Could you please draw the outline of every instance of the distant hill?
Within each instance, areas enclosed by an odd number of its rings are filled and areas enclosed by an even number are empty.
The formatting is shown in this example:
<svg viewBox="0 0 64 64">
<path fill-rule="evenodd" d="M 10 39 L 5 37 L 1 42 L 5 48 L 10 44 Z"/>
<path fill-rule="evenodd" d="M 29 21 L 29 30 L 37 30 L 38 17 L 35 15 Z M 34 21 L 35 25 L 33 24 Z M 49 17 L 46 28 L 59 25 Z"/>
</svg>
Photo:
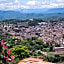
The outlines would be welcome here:
<svg viewBox="0 0 64 64">
<path fill-rule="evenodd" d="M 0 17 L 1 21 L 3 19 L 17 19 L 15 18 L 19 19 L 21 16 L 20 17 L 21 13 L 20 12 L 14 11 L 0 11 Z"/>
<path fill-rule="evenodd" d="M 28 19 L 32 18 L 39 19 L 50 19 L 63 18 L 64 16 L 64 8 L 51 8 L 49 9 L 24 9 L 17 11 L 2 11 L 1 9 L 0 14 L 0 20 L 11 19 Z"/>
<path fill-rule="evenodd" d="M 64 8 L 45 8 L 41 9 L 21 9 L 20 12 L 23 13 L 64 13 Z"/>
<path fill-rule="evenodd" d="M 64 13 L 64 8 L 50 8 L 52 9 L 48 9 L 47 12 L 50 13 Z"/>
</svg>

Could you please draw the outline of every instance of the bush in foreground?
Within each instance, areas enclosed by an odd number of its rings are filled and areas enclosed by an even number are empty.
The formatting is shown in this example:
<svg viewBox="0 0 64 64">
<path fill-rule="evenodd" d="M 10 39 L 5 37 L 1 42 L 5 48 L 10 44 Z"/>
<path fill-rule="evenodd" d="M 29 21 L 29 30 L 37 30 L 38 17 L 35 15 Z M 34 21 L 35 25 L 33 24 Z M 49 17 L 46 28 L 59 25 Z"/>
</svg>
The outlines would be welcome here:
<svg viewBox="0 0 64 64">
<path fill-rule="evenodd" d="M 7 45 L 4 44 L 3 40 L 1 40 L 0 45 L 0 64 L 14 64 L 14 60 L 15 62 L 14 57 L 13 55 L 9 55 L 10 53 L 10 52 Z"/>
<path fill-rule="evenodd" d="M 11 54 L 15 56 L 15 61 L 18 62 L 18 61 L 28 57 L 30 56 L 28 48 L 25 46 L 19 45 L 17 45 L 10 49 L 11 53 Z"/>
</svg>

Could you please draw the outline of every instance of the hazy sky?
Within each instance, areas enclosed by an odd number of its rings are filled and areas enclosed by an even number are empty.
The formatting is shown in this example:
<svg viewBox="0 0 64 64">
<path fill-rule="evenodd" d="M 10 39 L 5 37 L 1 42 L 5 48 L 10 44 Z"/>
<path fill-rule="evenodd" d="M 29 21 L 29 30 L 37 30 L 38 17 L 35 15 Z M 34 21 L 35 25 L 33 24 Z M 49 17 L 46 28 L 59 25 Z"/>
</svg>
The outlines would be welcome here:
<svg viewBox="0 0 64 64">
<path fill-rule="evenodd" d="M 0 10 L 13 10 L 26 9 L 33 9 L 46 8 L 64 8 L 64 0 L 0 0 Z"/>
</svg>

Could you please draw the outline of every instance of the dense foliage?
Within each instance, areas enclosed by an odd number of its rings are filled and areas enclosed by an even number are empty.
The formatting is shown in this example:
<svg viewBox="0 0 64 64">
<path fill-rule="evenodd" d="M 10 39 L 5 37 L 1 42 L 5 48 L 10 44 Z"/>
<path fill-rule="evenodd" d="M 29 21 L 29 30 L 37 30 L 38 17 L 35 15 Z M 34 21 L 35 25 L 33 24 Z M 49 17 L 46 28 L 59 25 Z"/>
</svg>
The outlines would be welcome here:
<svg viewBox="0 0 64 64">
<path fill-rule="evenodd" d="M 10 52 L 7 45 L 4 44 L 3 40 L 1 40 L 0 45 L 0 64 L 14 64 L 14 60 L 15 62 L 14 57 L 13 55 L 9 55 L 10 53 Z"/>
<path fill-rule="evenodd" d="M 51 62 L 57 63 L 58 62 L 63 62 L 64 60 L 64 53 L 58 53 L 50 52 L 46 55 L 48 56 L 43 56 L 44 60 Z"/>
<path fill-rule="evenodd" d="M 53 48 L 54 46 L 59 47 L 60 45 L 56 43 L 50 43 L 50 44 L 49 43 L 46 43 L 44 44 L 44 42 L 41 40 L 35 37 L 24 39 L 23 41 L 17 39 L 7 38 L 3 40 L 6 42 L 6 44 L 10 44 L 10 46 L 8 47 L 10 50 L 12 52 L 10 54 L 13 54 L 15 56 L 15 62 L 18 62 L 19 60 L 32 56 L 32 57 L 40 57 L 40 58 L 43 58 L 44 60 L 46 60 L 46 61 L 50 61 L 50 62 L 60 62 L 60 61 L 63 61 L 64 57 L 63 56 L 60 56 L 60 54 L 58 56 L 56 54 L 53 53 L 53 54 L 47 54 L 47 53 L 49 53 L 49 52 L 53 52 Z M 46 52 L 46 55 L 45 54 L 42 54 L 42 52 Z M 58 58 L 60 58 L 58 59 Z M 59 60 L 60 59 L 60 60 Z M 56 61 L 55 61 L 56 60 Z"/>
<path fill-rule="evenodd" d="M 11 53 L 9 53 L 15 56 L 15 61 L 17 62 L 22 59 L 27 58 L 30 56 L 28 48 L 25 46 L 19 45 L 17 45 L 12 48 L 10 48 Z"/>
</svg>

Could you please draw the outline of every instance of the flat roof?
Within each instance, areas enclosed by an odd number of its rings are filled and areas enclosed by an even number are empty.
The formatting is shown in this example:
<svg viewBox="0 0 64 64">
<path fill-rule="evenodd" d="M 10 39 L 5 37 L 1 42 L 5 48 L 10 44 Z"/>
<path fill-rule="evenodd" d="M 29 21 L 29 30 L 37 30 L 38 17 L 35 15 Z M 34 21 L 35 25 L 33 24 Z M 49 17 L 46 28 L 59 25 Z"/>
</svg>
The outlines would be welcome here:
<svg viewBox="0 0 64 64">
<path fill-rule="evenodd" d="M 60 49 L 64 48 L 64 47 L 54 47 L 54 49 Z"/>
</svg>

